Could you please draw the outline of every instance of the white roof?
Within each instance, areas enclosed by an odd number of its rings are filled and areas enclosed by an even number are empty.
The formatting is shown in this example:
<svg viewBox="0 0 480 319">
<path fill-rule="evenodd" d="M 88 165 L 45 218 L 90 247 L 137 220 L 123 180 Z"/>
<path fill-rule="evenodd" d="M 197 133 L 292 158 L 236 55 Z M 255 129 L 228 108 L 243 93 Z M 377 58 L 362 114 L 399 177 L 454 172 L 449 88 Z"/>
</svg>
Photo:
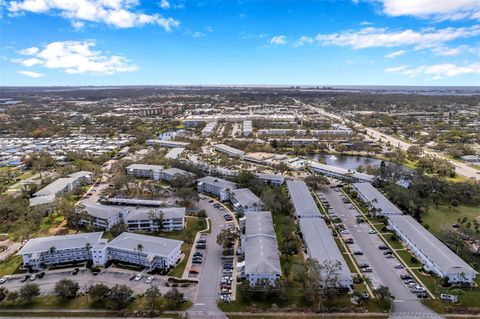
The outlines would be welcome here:
<svg viewBox="0 0 480 319">
<path fill-rule="evenodd" d="M 62 191 L 77 180 L 78 179 L 70 177 L 68 178 L 59 178 L 53 182 L 43 188 L 34 194 L 35 198 L 36 196 L 55 195 Z"/>
<path fill-rule="evenodd" d="M 47 252 L 54 246 L 57 251 L 61 250 L 77 248 L 83 248 L 88 244 L 92 246 L 98 243 L 102 239 L 103 232 L 92 232 L 90 233 L 85 233 L 70 235 L 53 236 L 30 239 L 20 250 L 17 254 L 18 255 Z"/>
<path fill-rule="evenodd" d="M 165 219 L 180 218 L 184 218 L 186 209 L 185 207 L 167 207 L 163 208 L 154 208 L 156 209 L 148 208 L 133 208 L 129 209 L 129 214 L 126 221 L 143 220 L 151 220 L 151 212 L 159 213 L 163 213 L 163 218 Z"/>
<path fill-rule="evenodd" d="M 174 240 L 160 237 L 143 235 L 139 234 L 125 232 L 120 235 L 112 240 L 108 245 L 109 248 L 114 248 L 131 252 L 137 252 L 137 248 L 139 244 L 143 246 L 142 254 L 167 257 L 168 256 L 177 249 L 179 249 L 183 242 L 178 240 Z"/>
<path fill-rule="evenodd" d="M 256 196 L 250 189 L 246 188 L 241 188 L 243 189 L 235 189 L 230 191 L 230 192 L 232 196 L 238 203 L 240 205 L 245 208 L 258 207 L 260 210 L 263 205 L 263 204 L 259 197 Z"/>
<path fill-rule="evenodd" d="M 374 187 L 369 183 L 353 183 L 352 185 L 362 197 L 370 203 L 374 207 L 379 209 L 379 215 L 403 214 L 403 212 L 390 201 L 380 192 Z"/>
<path fill-rule="evenodd" d="M 156 165 L 140 164 L 132 164 L 126 167 L 127 170 L 145 170 L 158 171 L 162 171 L 164 167 L 160 165 Z"/>
<path fill-rule="evenodd" d="M 298 218 L 307 217 L 321 217 L 320 212 L 306 184 L 304 181 L 287 181 L 287 186 L 294 209 L 295 213 Z"/>
</svg>

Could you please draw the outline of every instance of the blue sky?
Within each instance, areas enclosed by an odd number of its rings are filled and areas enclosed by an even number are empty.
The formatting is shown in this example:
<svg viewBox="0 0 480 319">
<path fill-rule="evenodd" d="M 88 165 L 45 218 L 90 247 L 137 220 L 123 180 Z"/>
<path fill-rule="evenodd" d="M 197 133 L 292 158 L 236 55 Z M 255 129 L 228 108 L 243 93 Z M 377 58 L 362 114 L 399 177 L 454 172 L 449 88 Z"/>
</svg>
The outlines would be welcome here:
<svg viewBox="0 0 480 319">
<path fill-rule="evenodd" d="M 114 85 L 195 84 L 364 85 L 480 85 L 480 0 L 421 0 L 267 1 L 245 0 L 241 1 L 123 0 L 0 0 L 1 11 L 0 30 L 0 85 Z"/>
</svg>

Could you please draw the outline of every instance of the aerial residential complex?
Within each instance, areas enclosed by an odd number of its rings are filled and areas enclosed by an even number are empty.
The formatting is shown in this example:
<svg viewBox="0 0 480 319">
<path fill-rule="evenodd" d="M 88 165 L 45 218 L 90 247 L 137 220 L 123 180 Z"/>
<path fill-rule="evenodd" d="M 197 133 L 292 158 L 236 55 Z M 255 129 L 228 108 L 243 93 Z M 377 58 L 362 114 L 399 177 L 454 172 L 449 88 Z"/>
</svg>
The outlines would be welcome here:
<svg viewBox="0 0 480 319">
<path fill-rule="evenodd" d="M 162 171 L 165 167 L 158 165 L 137 164 L 133 164 L 125 168 L 128 175 L 131 175 L 135 177 L 143 178 L 147 178 L 156 180 L 160 180 Z"/>
<path fill-rule="evenodd" d="M 233 157 L 243 158 L 245 156 L 245 152 L 234 148 L 224 144 L 218 144 L 214 146 L 215 150 Z"/>
<path fill-rule="evenodd" d="M 248 211 L 257 211 L 262 210 L 263 206 L 262 202 L 250 189 L 246 188 L 236 189 L 230 190 L 230 201 L 231 201 L 235 211 L 238 214 L 243 214 Z"/>
<path fill-rule="evenodd" d="M 108 260 L 143 266 L 148 270 L 159 269 L 167 269 L 173 267 L 180 259 L 182 241 L 168 239 L 131 233 L 123 233 L 108 243 L 107 240 L 102 239 L 103 232 L 95 232 L 72 235 L 54 236 L 31 239 L 25 245 L 17 254 L 23 257 L 23 267 L 39 270 L 58 265 L 85 262 L 91 259 L 95 265 L 104 266 Z"/>
<path fill-rule="evenodd" d="M 404 213 L 388 200 L 385 196 L 369 183 L 353 183 L 352 186 L 357 192 L 361 200 L 365 202 L 368 206 L 372 207 L 375 214 L 384 216 L 397 215 L 401 215 Z"/>
</svg>

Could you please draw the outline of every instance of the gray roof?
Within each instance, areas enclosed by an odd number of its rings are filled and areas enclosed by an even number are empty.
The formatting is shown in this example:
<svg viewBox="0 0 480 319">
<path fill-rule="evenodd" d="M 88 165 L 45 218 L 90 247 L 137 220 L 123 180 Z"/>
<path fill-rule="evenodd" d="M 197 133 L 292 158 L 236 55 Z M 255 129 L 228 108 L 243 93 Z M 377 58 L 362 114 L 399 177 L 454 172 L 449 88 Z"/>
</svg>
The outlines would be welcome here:
<svg viewBox="0 0 480 319">
<path fill-rule="evenodd" d="M 120 213 L 121 212 L 125 211 L 126 209 L 125 207 L 109 206 L 99 204 L 90 202 L 82 202 L 82 203 L 85 207 L 85 209 L 89 215 L 94 217 L 103 219 L 107 219 Z"/>
<path fill-rule="evenodd" d="M 175 176 L 176 174 L 187 175 L 193 175 L 193 174 L 184 170 L 177 168 L 170 168 L 163 170 L 164 175 L 165 174 L 167 174 Z"/>
<path fill-rule="evenodd" d="M 327 261 L 339 261 L 341 265 L 341 270 L 338 276 L 338 280 L 346 280 L 351 279 L 352 275 L 344 258 L 333 237 L 331 229 L 329 229 L 324 220 L 320 218 L 310 218 L 308 219 L 300 219 L 299 221 L 300 229 L 303 235 L 303 239 L 305 243 L 309 257 L 318 261 L 320 265 Z"/>
<path fill-rule="evenodd" d="M 46 195 L 44 196 L 40 196 L 34 197 L 29 199 L 29 203 L 30 207 L 39 206 L 37 205 L 53 204 L 55 200 L 55 195 Z"/>
<path fill-rule="evenodd" d="M 245 152 L 241 150 L 234 148 L 224 144 L 216 144 L 215 146 L 214 144 L 214 148 L 219 151 L 224 152 L 230 153 L 239 156 L 244 156 L 245 154 Z"/>
<path fill-rule="evenodd" d="M 147 170 L 158 171 L 162 171 L 164 167 L 160 165 L 156 165 L 140 164 L 132 164 L 126 167 L 127 170 Z"/>
<path fill-rule="evenodd" d="M 145 142 L 150 145 L 157 144 L 162 145 L 166 147 L 184 147 L 190 144 L 188 142 L 174 141 L 164 140 L 154 139 L 150 139 Z"/>
<path fill-rule="evenodd" d="M 264 180 L 268 180 L 277 181 L 281 184 L 285 181 L 285 177 L 283 175 L 277 174 L 271 174 L 259 173 L 254 174 L 259 178 Z"/>
<path fill-rule="evenodd" d="M 298 218 L 309 217 L 321 217 L 320 212 L 306 184 L 304 181 L 287 181 L 288 192 L 289 192 L 292 203 L 293 204 L 295 213 Z"/>
<path fill-rule="evenodd" d="M 116 204 L 125 205 L 156 206 L 160 206 L 165 204 L 165 201 L 155 200 L 136 199 L 122 198 L 108 198 L 106 201 L 111 204 L 115 205 Z"/>
<path fill-rule="evenodd" d="M 361 173 L 334 166 L 323 164 L 317 162 L 311 161 L 309 161 L 309 164 L 312 169 L 316 170 L 325 171 L 338 175 L 346 176 L 347 175 L 351 175 L 351 176 L 360 180 L 368 181 L 372 181 L 374 178 L 374 176 L 369 174 Z"/>
<path fill-rule="evenodd" d="M 256 212 L 246 212 L 245 215 L 245 272 L 247 274 L 281 274 L 281 269 L 278 252 L 278 246 L 271 213 L 267 211 L 258 211 Z"/>
<path fill-rule="evenodd" d="M 17 254 L 18 255 L 46 252 L 50 250 L 51 247 L 55 247 L 57 251 L 67 249 L 78 248 L 82 248 L 89 244 L 92 246 L 96 244 L 101 241 L 102 236 L 103 232 L 93 232 L 89 233 L 85 233 L 70 235 L 53 236 L 30 239 L 20 250 Z"/>
<path fill-rule="evenodd" d="M 235 189 L 230 191 L 230 192 L 232 196 L 238 203 L 240 205 L 245 208 L 258 207 L 259 209 L 264 206 L 263 205 L 263 204 L 259 197 L 256 196 L 250 189 L 246 188 L 241 188 L 243 189 Z"/>
<path fill-rule="evenodd" d="M 245 212 L 245 234 L 248 238 L 248 236 L 260 235 L 275 236 L 275 231 L 273 225 L 272 214 L 268 211 L 256 211 L 254 212 Z"/>
<path fill-rule="evenodd" d="M 165 156 L 166 158 L 173 159 L 177 159 L 180 155 L 185 149 L 185 148 L 178 147 L 170 150 Z"/>
<path fill-rule="evenodd" d="M 43 188 L 34 194 L 35 198 L 36 196 L 55 195 L 63 190 L 73 183 L 78 179 L 76 178 L 68 177 L 70 178 L 59 178 L 53 182 Z"/>
<path fill-rule="evenodd" d="M 398 208 L 391 202 L 380 192 L 374 187 L 369 183 L 353 183 L 352 185 L 363 198 L 375 208 L 380 209 L 379 214 L 384 215 L 399 214 L 403 214 L 401 210 Z"/>
<path fill-rule="evenodd" d="M 183 242 L 178 240 L 174 240 L 160 237 L 143 235 L 132 233 L 125 232 L 113 239 L 108 245 L 109 248 L 114 248 L 131 252 L 135 252 L 140 243 L 143 247 L 143 254 L 149 255 L 162 256 L 166 256 L 170 255 L 173 251 L 181 246 Z"/>
<path fill-rule="evenodd" d="M 153 212 L 162 212 L 165 219 L 177 218 L 181 218 L 185 217 L 185 213 L 186 209 L 185 207 L 168 207 L 164 208 L 154 208 L 156 209 L 148 208 L 133 208 L 129 209 L 129 213 L 126 221 L 143 220 L 151 220 L 150 213 Z"/>
<path fill-rule="evenodd" d="M 219 178 L 217 177 L 207 176 L 196 180 L 199 182 L 214 185 L 221 188 L 226 189 L 235 189 L 237 185 L 236 183 Z"/>
<path fill-rule="evenodd" d="M 88 171 L 78 171 L 80 172 L 76 172 L 69 175 L 69 177 L 76 178 L 88 177 L 92 175 L 93 175 L 93 173 Z"/>
<path fill-rule="evenodd" d="M 445 273 L 452 271 L 457 273 L 464 272 L 465 274 L 470 273 L 477 273 L 475 270 L 446 246 L 436 237 L 427 230 L 418 222 L 410 216 L 406 215 L 393 215 L 388 217 L 390 223 L 394 224 L 401 232 L 405 236 L 425 255 L 438 267 Z"/>
</svg>

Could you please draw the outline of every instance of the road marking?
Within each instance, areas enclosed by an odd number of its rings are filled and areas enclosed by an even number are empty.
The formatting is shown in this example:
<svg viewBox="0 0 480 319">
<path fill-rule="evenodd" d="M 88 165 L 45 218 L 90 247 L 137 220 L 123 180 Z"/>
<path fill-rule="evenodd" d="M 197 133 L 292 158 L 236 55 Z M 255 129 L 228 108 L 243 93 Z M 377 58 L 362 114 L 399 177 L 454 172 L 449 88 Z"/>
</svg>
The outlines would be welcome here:
<svg viewBox="0 0 480 319">
<path fill-rule="evenodd" d="M 193 305 L 198 306 L 202 306 L 206 304 L 204 303 L 196 303 Z"/>
</svg>

